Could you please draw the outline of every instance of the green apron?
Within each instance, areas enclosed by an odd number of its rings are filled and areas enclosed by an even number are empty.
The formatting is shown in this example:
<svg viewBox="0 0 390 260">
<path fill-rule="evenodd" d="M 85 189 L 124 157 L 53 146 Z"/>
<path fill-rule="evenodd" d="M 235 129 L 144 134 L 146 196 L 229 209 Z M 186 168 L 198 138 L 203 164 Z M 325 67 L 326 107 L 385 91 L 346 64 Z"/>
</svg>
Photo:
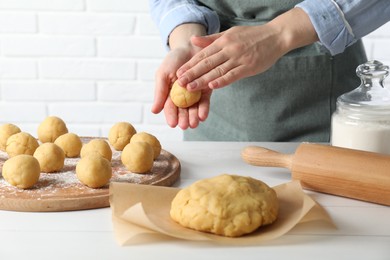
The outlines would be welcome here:
<svg viewBox="0 0 390 260">
<path fill-rule="evenodd" d="M 360 81 L 355 73 L 356 67 L 366 61 L 366 57 L 362 43 L 359 41 L 341 54 L 332 56 L 328 53 L 317 43 L 292 51 L 283 57 L 272 67 L 266 72 L 240 80 L 226 87 L 213 91 L 208 119 L 195 129 L 189 129 L 184 132 L 184 139 L 190 141 L 298 141 L 325 142 L 329 141 L 331 116 L 335 108 L 336 99 L 340 95 L 357 87 Z M 237 25 L 253 25 L 265 23 L 282 13 L 294 7 L 299 1 L 283 0 L 268 0 L 214 1 L 200 0 L 199 2 L 217 12 L 221 22 L 221 31 Z"/>
</svg>

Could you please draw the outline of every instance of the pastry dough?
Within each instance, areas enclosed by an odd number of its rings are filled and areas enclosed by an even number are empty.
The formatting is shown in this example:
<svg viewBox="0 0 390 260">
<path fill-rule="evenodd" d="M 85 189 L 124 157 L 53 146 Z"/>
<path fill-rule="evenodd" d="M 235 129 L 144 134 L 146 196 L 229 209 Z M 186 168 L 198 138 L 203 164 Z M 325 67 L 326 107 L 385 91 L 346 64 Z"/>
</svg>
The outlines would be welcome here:
<svg viewBox="0 0 390 260">
<path fill-rule="evenodd" d="M 276 220 L 278 212 L 278 199 L 275 191 L 264 183 L 253 178 L 224 174 L 213 178 L 201 180 L 178 192 L 171 204 L 170 214 L 173 220 L 185 227 L 201 231 L 229 237 L 236 237 L 253 232 L 261 226 L 271 224 Z"/>
<path fill-rule="evenodd" d="M 82 146 L 80 154 L 82 158 L 90 154 L 94 154 L 95 153 L 105 158 L 110 161 L 111 161 L 112 157 L 112 151 L 110 146 L 106 140 L 102 139 L 93 139 L 86 144 Z"/>
<path fill-rule="evenodd" d="M 185 108 L 189 107 L 193 105 L 199 101 L 201 97 L 201 91 L 189 91 L 185 88 L 179 85 L 176 80 L 172 86 L 172 87 L 170 91 L 170 97 L 172 101 L 177 107 L 181 108 Z"/>
<path fill-rule="evenodd" d="M 68 133 L 68 130 L 65 123 L 61 118 L 53 116 L 49 116 L 39 125 L 38 130 L 38 138 L 42 143 L 49 142 L 53 142 L 60 136 L 66 133 Z"/>
<path fill-rule="evenodd" d="M 37 159 L 30 155 L 21 154 L 13 157 L 7 160 L 4 164 L 2 169 L 2 173 L 3 177 L 6 181 L 12 185 L 22 189 L 26 189 L 31 187 L 38 182 L 40 174 L 40 167 L 39 163 Z"/>
<path fill-rule="evenodd" d="M 144 142 L 131 142 L 123 149 L 121 156 L 121 161 L 129 171 L 136 173 L 147 173 L 152 169 L 154 160 L 153 159 L 154 154 L 152 146 L 148 143 Z"/>
<path fill-rule="evenodd" d="M 6 151 L 6 144 L 9 137 L 14 134 L 21 132 L 20 128 L 17 126 L 13 124 L 5 124 L 1 126 L 0 127 L 0 150 L 5 151 Z"/>
<path fill-rule="evenodd" d="M 115 149 L 119 151 L 122 151 L 125 146 L 129 143 L 132 137 L 136 132 L 135 128 L 129 123 L 127 122 L 118 122 L 112 126 L 109 132 L 108 139 L 110 143 L 114 148 Z"/>
<path fill-rule="evenodd" d="M 11 136 L 7 139 L 6 151 L 9 157 L 12 157 L 17 155 L 24 154 L 33 155 L 33 154 L 38 147 L 39 145 L 38 141 L 33 136 L 28 133 L 24 132 L 20 132 Z"/>
<path fill-rule="evenodd" d="M 60 147 L 64 152 L 66 157 L 71 158 L 78 157 L 80 154 L 81 149 L 82 145 L 82 142 L 80 138 L 77 134 L 71 133 L 67 133 L 60 136 L 56 139 L 54 143 Z"/>
<path fill-rule="evenodd" d="M 43 143 L 36 149 L 33 155 L 38 161 L 42 172 L 49 173 L 60 171 L 64 166 L 65 154 L 61 148 L 57 145 L 53 143 Z"/>
<path fill-rule="evenodd" d="M 99 188 L 105 186 L 109 181 L 112 176 L 112 169 L 110 161 L 95 153 L 88 155 L 84 157 L 77 163 L 76 168 L 76 174 L 81 183 L 89 187 L 94 188 Z"/>
<path fill-rule="evenodd" d="M 134 135 L 133 136 L 130 141 L 131 142 L 146 142 L 150 144 L 152 146 L 154 154 L 153 159 L 155 159 L 160 155 L 161 151 L 161 145 L 159 141 L 154 135 L 145 132 L 141 132 Z"/>
</svg>

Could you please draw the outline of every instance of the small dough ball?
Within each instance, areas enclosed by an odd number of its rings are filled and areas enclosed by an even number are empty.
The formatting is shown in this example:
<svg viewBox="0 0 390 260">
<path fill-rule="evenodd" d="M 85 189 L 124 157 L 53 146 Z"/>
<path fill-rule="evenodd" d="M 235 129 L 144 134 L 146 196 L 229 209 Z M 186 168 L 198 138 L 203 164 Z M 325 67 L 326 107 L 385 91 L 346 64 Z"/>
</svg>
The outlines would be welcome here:
<svg viewBox="0 0 390 260">
<path fill-rule="evenodd" d="M 201 180 L 178 192 L 171 204 L 170 214 L 173 220 L 186 227 L 200 231 L 212 233 L 223 236 L 234 237 L 241 236 L 253 232 L 261 226 L 273 223 L 277 218 L 279 206 L 277 196 L 275 191 L 264 183 L 258 180 L 248 177 L 244 177 L 224 174 L 217 177 Z"/>
<path fill-rule="evenodd" d="M 121 151 L 122 151 L 125 146 L 129 143 L 132 137 L 136 132 L 135 128 L 129 123 L 127 122 L 118 122 L 111 127 L 108 138 L 110 143 L 116 150 Z"/>
<path fill-rule="evenodd" d="M 185 87 L 181 87 L 176 80 L 172 86 L 170 93 L 170 97 L 172 101 L 177 107 L 182 108 L 186 108 L 191 106 L 199 101 L 201 97 L 201 91 L 188 91 Z"/>
<path fill-rule="evenodd" d="M 128 170 L 134 173 L 146 173 L 152 169 L 154 160 L 153 161 L 154 154 L 152 146 L 148 143 L 144 142 L 131 142 L 127 145 L 126 145 L 121 155 L 121 160 L 122 162 Z"/>
<path fill-rule="evenodd" d="M 105 158 L 109 161 L 111 161 L 112 157 L 112 151 L 110 145 L 105 140 L 101 139 L 93 139 L 86 144 L 82 146 L 80 154 L 82 158 L 90 154 L 94 154 L 95 153 Z"/>
<path fill-rule="evenodd" d="M 77 177 L 80 181 L 80 182 L 89 187 L 94 188 L 99 188 L 105 186 L 109 181 L 112 175 L 112 169 L 111 164 L 108 160 L 97 154 L 90 154 L 84 157 L 77 163 L 76 168 L 76 173 Z"/>
<path fill-rule="evenodd" d="M 38 130 L 38 138 L 42 143 L 49 142 L 53 142 L 60 136 L 66 133 L 68 133 L 68 130 L 65 123 L 61 118 L 53 116 L 49 116 L 39 125 Z"/>
<path fill-rule="evenodd" d="M 21 129 L 17 126 L 13 124 L 5 124 L 1 126 L 0 127 L 0 150 L 5 151 L 6 151 L 6 144 L 9 137 L 14 134 L 22 132 L 21 131 Z"/>
<path fill-rule="evenodd" d="M 38 141 L 33 136 L 28 133 L 24 132 L 20 132 L 11 136 L 8 138 L 6 148 L 6 153 L 7 151 L 9 157 L 13 157 L 17 155 L 24 154 L 33 155 L 33 154 L 38 147 L 39 145 Z"/>
<path fill-rule="evenodd" d="M 36 150 L 33 155 L 39 162 L 42 173 L 43 172 L 49 173 L 54 172 L 60 171 L 64 166 L 65 154 L 61 148 L 57 145 L 53 143 L 42 143 Z"/>
<path fill-rule="evenodd" d="M 150 144 L 152 146 L 154 153 L 153 159 L 155 159 L 160 155 L 161 151 L 161 145 L 159 141 L 155 136 L 145 132 L 139 132 L 141 133 L 134 134 L 130 142 L 146 142 Z"/>
<path fill-rule="evenodd" d="M 60 147 L 64 152 L 66 157 L 71 158 L 78 157 L 80 154 L 81 149 L 82 145 L 82 142 L 79 136 L 73 133 L 67 133 L 60 136 L 56 139 L 54 143 Z"/>
<path fill-rule="evenodd" d="M 12 185 L 22 189 L 26 189 L 31 187 L 38 182 L 40 174 L 40 167 L 39 163 L 37 159 L 30 155 L 21 154 L 13 157 L 7 160 L 4 164 L 2 170 L 2 174 L 5 180 Z"/>
</svg>

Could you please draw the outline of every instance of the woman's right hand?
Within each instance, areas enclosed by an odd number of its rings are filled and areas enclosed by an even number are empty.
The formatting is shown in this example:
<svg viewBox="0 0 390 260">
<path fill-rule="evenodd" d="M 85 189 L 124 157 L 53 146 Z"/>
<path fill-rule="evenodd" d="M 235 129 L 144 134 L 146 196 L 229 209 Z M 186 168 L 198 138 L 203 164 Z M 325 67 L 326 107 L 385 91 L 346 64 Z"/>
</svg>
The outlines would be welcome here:
<svg viewBox="0 0 390 260">
<path fill-rule="evenodd" d="M 200 122 L 206 120 L 209 111 L 210 103 L 211 89 L 202 90 L 202 95 L 201 99 L 197 104 L 185 109 L 176 107 L 173 103 L 169 96 L 169 93 L 172 85 L 177 79 L 176 73 L 179 68 L 193 57 L 193 56 L 202 49 L 195 46 L 190 43 L 189 36 L 185 34 L 192 31 L 190 30 L 198 25 L 185 25 L 177 29 L 171 34 L 170 41 L 171 50 L 166 56 L 157 71 L 155 78 L 155 91 L 154 100 L 151 111 L 156 114 L 164 110 L 165 117 L 168 125 L 172 127 L 178 126 L 183 129 L 192 128 L 196 128 Z"/>
</svg>

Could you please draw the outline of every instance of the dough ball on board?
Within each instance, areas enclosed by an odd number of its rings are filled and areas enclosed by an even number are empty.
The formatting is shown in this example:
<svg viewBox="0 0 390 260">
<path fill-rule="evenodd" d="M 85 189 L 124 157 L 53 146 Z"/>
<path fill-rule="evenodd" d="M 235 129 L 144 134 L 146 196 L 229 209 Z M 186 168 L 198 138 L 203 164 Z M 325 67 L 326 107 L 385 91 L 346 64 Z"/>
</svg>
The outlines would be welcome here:
<svg viewBox="0 0 390 260">
<path fill-rule="evenodd" d="M 6 144 L 9 137 L 14 134 L 21 132 L 21 129 L 17 126 L 13 124 L 4 124 L 0 126 L 0 150 L 5 151 L 6 149 Z"/>
<path fill-rule="evenodd" d="M 61 148 L 57 145 L 53 143 L 42 143 L 36 150 L 33 155 L 39 162 L 40 166 L 42 172 L 50 173 L 60 171 L 64 166 L 65 154 Z"/>
<path fill-rule="evenodd" d="M 61 118 L 53 116 L 49 116 L 42 122 L 41 123 L 38 128 L 38 138 L 42 143 L 49 142 L 53 142 L 60 136 L 66 133 L 68 133 L 68 130 L 65 123 Z"/>
<path fill-rule="evenodd" d="M 67 133 L 60 136 L 56 139 L 54 143 L 60 147 L 64 152 L 66 157 L 69 158 L 79 157 L 81 149 L 82 145 L 82 142 L 79 136 L 73 133 Z"/>
<path fill-rule="evenodd" d="M 278 199 L 275 191 L 264 183 L 258 180 L 249 177 L 245 177 L 224 174 L 219 176 L 207 179 L 201 180 L 178 192 L 171 204 L 170 216 L 182 226 L 201 231 L 229 237 L 235 237 L 250 233 L 264 225 L 270 224 L 276 220 L 278 213 Z"/>
<path fill-rule="evenodd" d="M 154 135 L 145 132 L 142 132 L 134 134 L 130 141 L 131 142 L 144 142 L 148 143 L 152 146 L 154 154 L 153 159 L 155 159 L 160 155 L 161 151 L 161 145 L 159 141 Z"/>
<path fill-rule="evenodd" d="M 90 154 L 84 157 L 77 163 L 76 168 L 76 174 L 81 183 L 89 187 L 94 188 L 99 188 L 105 186 L 109 181 L 112 175 L 112 169 L 110 161 L 97 154 Z"/>
<path fill-rule="evenodd" d="M 129 143 L 132 137 L 136 132 L 135 128 L 129 123 L 127 122 L 118 122 L 112 126 L 109 132 L 108 139 L 110 143 L 116 150 L 121 151 L 122 151 L 125 146 Z"/>
<path fill-rule="evenodd" d="M 154 152 L 152 147 L 149 143 L 143 142 L 132 142 L 126 145 L 121 155 L 121 160 L 122 162 L 128 170 L 134 173 L 147 173 L 152 169 L 154 160 Z"/>
<path fill-rule="evenodd" d="M 175 81 L 170 91 L 170 97 L 173 103 L 178 107 L 182 108 L 186 108 L 191 106 L 199 101 L 201 97 L 201 91 L 195 91 L 189 92 L 186 88 L 182 87 Z"/>
<path fill-rule="evenodd" d="M 40 167 L 39 163 L 37 159 L 30 155 L 21 154 L 13 157 L 7 160 L 4 164 L 2 169 L 2 173 L 3 177 L 6 181 L 12 185 L 22 189 L 27 189 L 31 187 L 38 182 L 40 174 Z"/>
<path fill-rule="evenodd" d="M 33 155 L 33 154 L 38 147 L 39 145 L 38 141 L 33 136 L 28 133 L 24 132 L 20 132 L 9 137 L 7 141 L 6 150 L 7 153 L 9 157 L 13 157 L 17 155 L 24 154 Z"/>
<path fill-rule="evenodd" d="M 83 145 L 80 152 L 81 158 L 91 154 L 97 154 L 105 158 L 110 161 L 111 161 L 112 157 L 112 151 L 110 145 L 105 140 L 101 139 L 94 139 Z"/>
</svg>

